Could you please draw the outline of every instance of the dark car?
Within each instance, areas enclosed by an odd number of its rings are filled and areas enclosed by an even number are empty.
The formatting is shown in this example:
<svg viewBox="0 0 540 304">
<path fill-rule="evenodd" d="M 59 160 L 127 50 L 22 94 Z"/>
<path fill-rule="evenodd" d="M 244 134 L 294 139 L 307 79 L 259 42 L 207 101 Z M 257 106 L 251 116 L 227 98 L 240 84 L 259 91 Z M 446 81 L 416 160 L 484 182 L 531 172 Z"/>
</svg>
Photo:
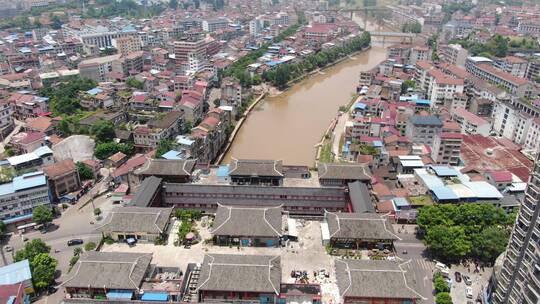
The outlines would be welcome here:
<svg viewBox="0 0 540 304">
<path fill-rule="evenodd" d="M 455 281 L 458 283 L 462 281 L 462 276 L 460 272 L 455 272 Z"/>
<path fill-rule="evenodd" d="M 79 245 L 83 244 L 85 242 L 81 239 L 71 239 L 73 240 L 69 240 L 67 243 L 68 246 L 72 246 Z"/>
</svg>

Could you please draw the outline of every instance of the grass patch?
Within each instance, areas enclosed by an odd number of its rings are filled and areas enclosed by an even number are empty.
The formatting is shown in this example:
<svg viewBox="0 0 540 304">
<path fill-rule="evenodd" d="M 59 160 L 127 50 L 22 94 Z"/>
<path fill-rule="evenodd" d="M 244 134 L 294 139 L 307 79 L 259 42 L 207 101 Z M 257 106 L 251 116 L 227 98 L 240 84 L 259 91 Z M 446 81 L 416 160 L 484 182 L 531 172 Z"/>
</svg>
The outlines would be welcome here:
<svg viewBox="0 0 540 304">
<path fill-rule="evenodd" d="M 330 143 L 325 143 L 321 148 L 321 150 L 319 160 L 321 162 L 333 162 L 332 148 Z"/>
<path fill-rule="evenodd" d="M 409 197 L 409 201 L 411 202 L 411 206 L 424 206 L 433 205 L 434 203 L 431 197 L 427 195 L 421 195 L 419 196 Z"/>
</svg>

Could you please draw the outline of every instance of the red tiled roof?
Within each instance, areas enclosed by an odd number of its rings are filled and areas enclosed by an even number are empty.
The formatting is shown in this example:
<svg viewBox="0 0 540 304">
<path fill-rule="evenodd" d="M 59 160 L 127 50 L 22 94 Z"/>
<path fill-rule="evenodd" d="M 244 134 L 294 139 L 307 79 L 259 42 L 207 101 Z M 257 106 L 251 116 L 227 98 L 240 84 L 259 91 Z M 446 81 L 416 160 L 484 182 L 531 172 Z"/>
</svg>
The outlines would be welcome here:
<svg viewBox="0 0 540 304">
<path fill-rule="evenodd" d="M 454 111 L 454 114 L 461 117 L 471 123 L 478 126 L 488 124 L 488 122 L 482 118 L 468 111 L 463 108 L 459 108 Z"/>
<path fill-rule="evenodd" d="M 72 159 L 65 159 L 67 160 L 60 161 L 48 166 L 43 167 L 43 171 L 49 178 L 54 179 L 63 175 L 67 174 L 76 170 L 76 168 L 75 164 Z"/>
<path fill-rule="evenodd" d="M 512 180 L 512 173 L 508 171 L 504 171 L 500 170 L 501 171 L 493 171 L 489 173 L 492 178 L 495 182 L 511 182 Z"/>
</svg>

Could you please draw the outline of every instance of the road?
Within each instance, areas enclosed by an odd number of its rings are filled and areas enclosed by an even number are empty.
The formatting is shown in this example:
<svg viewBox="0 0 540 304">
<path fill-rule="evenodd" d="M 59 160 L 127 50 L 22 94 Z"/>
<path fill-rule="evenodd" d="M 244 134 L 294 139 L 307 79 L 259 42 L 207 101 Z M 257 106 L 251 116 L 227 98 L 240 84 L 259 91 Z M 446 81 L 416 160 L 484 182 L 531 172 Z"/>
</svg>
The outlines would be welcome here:
<svg viewBox="0 0 540 304">
<path fill-rule="evenodd" d="M 426 247 L 419 238 L 418 239 L 415 233 L 416 225 L 394 225 L 394 229 L 401 240 L 394 242 L 394 246 L 398 256 L 398 257 L 407 262 L 403 266 L 405 270 L 409 272 L 412 278 L 415 288 L 425 299 L 419 302 L 420 303 L 430 304 L 435 303 L 434 294 L 434 289 L 432 281 L 435 267 L 434 262 L 429 259 L 426 253 Z"/>
</svg>

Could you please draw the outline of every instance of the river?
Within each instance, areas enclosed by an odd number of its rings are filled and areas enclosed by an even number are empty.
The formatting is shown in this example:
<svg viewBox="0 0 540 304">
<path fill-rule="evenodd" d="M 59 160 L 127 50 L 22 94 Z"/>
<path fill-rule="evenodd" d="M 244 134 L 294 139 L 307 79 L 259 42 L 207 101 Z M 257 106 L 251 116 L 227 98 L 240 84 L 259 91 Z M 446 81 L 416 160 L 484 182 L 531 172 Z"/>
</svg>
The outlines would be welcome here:
<svg viewBox="0 0 540 304">
<path fill-rule="evenodd" d="M 371 49 L 358 54 L 304 80 L 278 96 L 265 98 L 251 113 L 240 130 L 227 154 L 223 159 L 223 163 L 229 163 L 231 158 L 242 159 L 278 159 L 289 165 L 304 165 L 313 166 L 315 157 L 316 145 L 332 120 L 336 115 L 339 107 L 348 103 L 359 79 L 359 72 L 371 69 L 386 58 L 386 50 L 383 46 L 372 45 Z M 377 26 L 368 22 L 367 30 L 379 30 Z"/>
</svg>

